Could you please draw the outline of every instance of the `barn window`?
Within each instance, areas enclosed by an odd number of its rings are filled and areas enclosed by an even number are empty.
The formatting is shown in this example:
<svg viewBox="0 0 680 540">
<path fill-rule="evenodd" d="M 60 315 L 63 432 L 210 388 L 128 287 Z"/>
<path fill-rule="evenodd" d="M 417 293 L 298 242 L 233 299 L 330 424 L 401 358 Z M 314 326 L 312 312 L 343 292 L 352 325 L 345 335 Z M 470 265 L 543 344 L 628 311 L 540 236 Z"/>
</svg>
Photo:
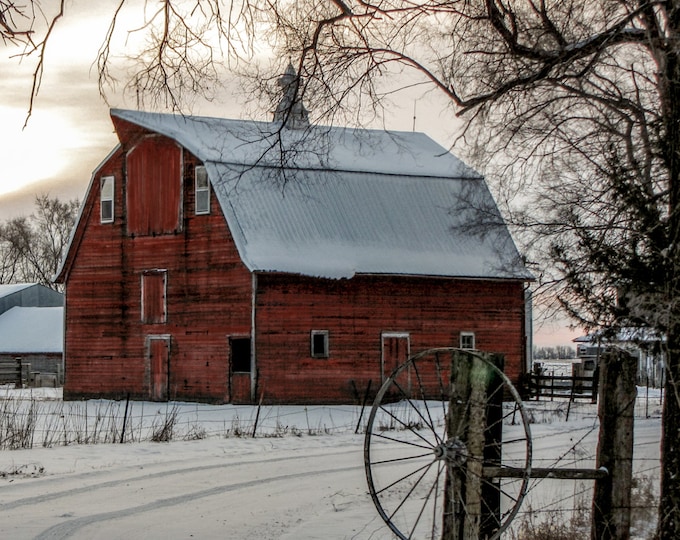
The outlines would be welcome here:
<svg viewBox="0 0 680 540">
<path fill-rule="evenodd" d="M 329 355 L 329 332 L 326 330 L 311 330 L 311 356 L 315 358 L 327 358 Z"/>
<path fill-rule="evenodd" d="M 163 270 L 153 270 L 142 273 L 141 290 L 141 318 L 143 323 L 152 324 L 165 323 L 167 319 L 167 304 L 166 300 L 167 282 L 167 271 Z"/>
<path fill-rule="evenodd" d="M 100 209 L 101 223 L 112 223 L 114 220 L 114 176 L 106 176 L 101 178 L 100 183 Z"/>
<path fill-rule="evenodd" d="M 210 190 L 208 176 L 205 167 L 200 166 L 195 168 L 195 215 L 210 214 Z"/>
<path fill-rule="evenodd" d="M 246 373 L 250 373 L 251 369 L 251 341 L 249 337 L 245 338 L 230 338 L 231 364 L 232 372 Z"/>
<path fill-rule="evenodd" d="M 472 332 L 460 332 L 460 349 L 476 349 L 475 342 L 475 334 Z"/>
</svg>

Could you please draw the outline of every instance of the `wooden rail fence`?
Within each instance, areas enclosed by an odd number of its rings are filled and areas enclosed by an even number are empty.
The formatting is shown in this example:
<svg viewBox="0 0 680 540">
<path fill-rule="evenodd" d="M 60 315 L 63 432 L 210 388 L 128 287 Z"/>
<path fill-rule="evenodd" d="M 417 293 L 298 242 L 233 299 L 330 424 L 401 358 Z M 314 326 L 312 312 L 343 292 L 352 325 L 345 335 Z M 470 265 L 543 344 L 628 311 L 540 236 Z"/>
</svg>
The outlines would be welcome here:
<svg viewBox="0 0 680 540">
<path fill-rule="evenodd" d="M 22 362 L 21 358 L 16 358 L 14 359 L 0 359 L 0 384 L 9 384 L 14 383 L 17 388 L 21 388 L 23 380 L 22 371 Z"/>
<path fill-rule="evenodd" d="M 566 376 L 534 374 L 528 374 L 526 381 L 526 394 L 529 399 L 534 399 L 538 400 L 544 398 L 557 399 L 568 399 L 572 401 L 579 399 L 586 399 L 596 402 L 597 398 L 597 381 L 596 376 Z"/>
</svg>

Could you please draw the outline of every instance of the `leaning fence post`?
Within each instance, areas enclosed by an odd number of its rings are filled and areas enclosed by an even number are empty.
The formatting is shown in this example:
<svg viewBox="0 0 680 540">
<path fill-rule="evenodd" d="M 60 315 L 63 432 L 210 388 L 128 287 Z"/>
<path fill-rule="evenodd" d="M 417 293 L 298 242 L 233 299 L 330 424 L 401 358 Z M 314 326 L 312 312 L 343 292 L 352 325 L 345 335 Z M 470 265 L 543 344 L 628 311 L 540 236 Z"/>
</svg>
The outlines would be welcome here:
<svg viewBox="0 0 680 540">
<path fill-rule="evenodd" d="M 595 481 L 591 533 L 591 540 L 628 540 L 630 536 L 630 522 L 632 471 L 634 409 L 636 395 L 636 371 L 637 365 L 634 357 L 624 351 L 609 350 L 600 357 L 599 401 L 598 410 L 600 425 L 597 453 L 597 468 L 605 468 L 609 473 L 606 477 Z"/>
</svg>

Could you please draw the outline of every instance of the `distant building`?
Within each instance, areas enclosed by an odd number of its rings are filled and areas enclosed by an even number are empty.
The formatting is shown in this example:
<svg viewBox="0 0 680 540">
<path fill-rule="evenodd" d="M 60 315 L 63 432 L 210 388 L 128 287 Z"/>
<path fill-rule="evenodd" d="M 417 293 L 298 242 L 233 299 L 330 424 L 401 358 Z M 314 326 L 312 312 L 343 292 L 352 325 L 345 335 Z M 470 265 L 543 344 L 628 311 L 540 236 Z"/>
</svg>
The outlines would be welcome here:
<svg viewBox="0 0 680 540">
<path fill-rule="evenodd" d="M 63 295 L 40 284 L 0 284 L 0 383 L 12 382 L 40 386 L 44 385 L 55 386 L 63 384 Z"/>
<path fill-rule="evenodd" d="M 614 346 L 622 348 L 637 358 L 638 363 L 637 374 L 637 381 L 639 385 L 656 387 L 660 387 L 664 384 L 665 370 L 665 357 L 664 346 L 665 338 L 646 329 L 627 328 L 619 331 L 615 337 L 604 337 L 599 333 L 590 334 L 573 339 L 577 346 L 577 356 L 585 366 L 596 366 L 600 355 L 609 346 Z"/>
<path fill-rule="evenodd" d="M 28 307 L 62 307 L 64 303 L 63 294 L 37 283 L 20 283 L 18 284 L 0 284 L 0 315 L 15 306 Z"/>
</svg>

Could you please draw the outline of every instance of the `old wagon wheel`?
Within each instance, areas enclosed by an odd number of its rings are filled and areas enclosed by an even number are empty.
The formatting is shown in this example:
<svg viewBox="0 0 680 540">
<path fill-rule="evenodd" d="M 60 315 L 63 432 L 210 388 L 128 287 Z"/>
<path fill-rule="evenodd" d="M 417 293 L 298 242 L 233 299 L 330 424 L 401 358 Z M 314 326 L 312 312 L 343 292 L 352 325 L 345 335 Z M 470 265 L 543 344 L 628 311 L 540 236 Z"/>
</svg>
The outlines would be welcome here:
<svg viewBox="0 0 680 540">
<path fill-rule="evenodd" d="M 531 469 L 531 437 L 526 413 L 518 392 L 502 371 L 502 357 L 452 348 L 430 349 L 411 357 L 394 371 L 377 393 L 368 421 L 364 447 L 365 467 L 370 494 L 381 517 L 399 538 L 464 539 L 497 539 L 517 513 L 527 488 Z"/>
</svg>

